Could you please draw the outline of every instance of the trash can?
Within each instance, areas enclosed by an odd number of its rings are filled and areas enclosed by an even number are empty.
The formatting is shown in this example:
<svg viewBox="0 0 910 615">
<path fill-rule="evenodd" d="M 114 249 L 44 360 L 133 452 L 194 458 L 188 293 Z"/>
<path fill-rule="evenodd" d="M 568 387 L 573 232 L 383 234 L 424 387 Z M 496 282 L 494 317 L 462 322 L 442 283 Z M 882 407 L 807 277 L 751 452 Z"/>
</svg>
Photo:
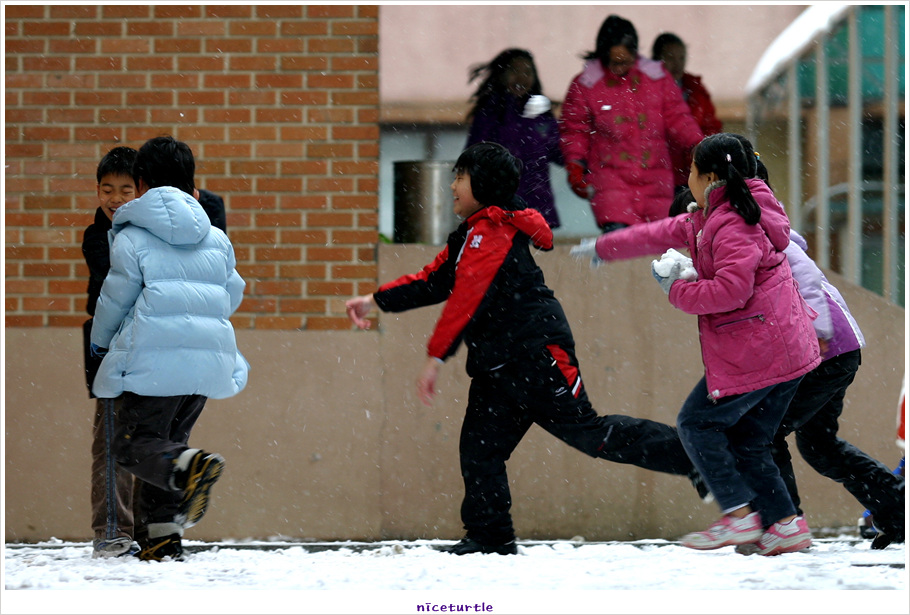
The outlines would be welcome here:
<svg viewBox="0 0 910 615">
<path fill-rule="evenodd" d="M 450 187 L 454 177 L 452 170 L 455 161 L 423 160 L 421 161 L 402 161 L 394 162 L 394 202 L 393 241 L 397 243 L 421 243 L 435 245 L 444 244 L 447 237 L 462 222 L 453 212 L 454 203 Z"/>
</svg>

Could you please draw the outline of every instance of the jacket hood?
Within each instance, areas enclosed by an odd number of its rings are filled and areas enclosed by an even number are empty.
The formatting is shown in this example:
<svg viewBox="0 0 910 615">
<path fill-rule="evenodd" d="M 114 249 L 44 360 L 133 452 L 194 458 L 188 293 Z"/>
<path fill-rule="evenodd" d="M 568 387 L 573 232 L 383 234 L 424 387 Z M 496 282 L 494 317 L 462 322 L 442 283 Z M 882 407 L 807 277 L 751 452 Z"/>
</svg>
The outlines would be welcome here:
<svg viewBox="0 0 910 615">
<path fill-rule="evenodd" d="M 112 229 L 115 234 L 129 224 L 145 229 L 168 244 L 175 245 L 194 245 L 203 240 L 210 231 L 211 223 L 202 206 L 191 196 L 176 188 L 170 187 L 157 187 L 149 190 L 140 197 L 118 208 L 114 213 Z"/>
<path fill-rule="evenodd" d="M 584 86 L 589 88 L 607 76 L 607 73 L 599 59 L 588 59 L 585 64 L 579 79 Z M 652 80 L 658 80 L 669 74 L 665 72 L 662 62 L 649 59 L 643 56 L 639 55 L 633 68 L 641 72 Z"/>
<path fill-rule="evenodd" d="M 783 251 L 790 244 L 790 224 L 784 208 L 764 181 L 757 179 L 746 179 L 746 184 L 760 208 L 761 214 L 758 224 L 763 230 L 776 250 Z M 721 183 L 714 188 L 709 187 L 707 193 L 709 205 L 706 215 L 710 214 L 722 201 L 728 201 L 726 186 Z"/>
<path fill-rule="evenodd" d="M 795 231 L 791 229 L 790 232 L 790 239 L 800 247 L 804 252 L 808 251 L 808 244 L 806 240 L 800 235 Z"/>
<path fill-rule="evenodd" d="M 757 179 L 745 180 L 761 210 L 761 217 L 759 223 L 775 248 L 780 251 L 784 251 L 790 243 L 790 223 L 784 208 L 764 181 Z"/>
<path fill-rule="evenodd" d="M 553 246 L 553 234 L 551 229 L 542 214 L 535 209 L 530 208 L 514 210 L 507 210 L 497 206 L 487 206 L 470 217 L 469 222 L 473 223 L 482 218 L 487 218 L 494 224 L 509 224 L 529 237 L 534 246 L 542 250 L 551 250 Z"/>
</svg>

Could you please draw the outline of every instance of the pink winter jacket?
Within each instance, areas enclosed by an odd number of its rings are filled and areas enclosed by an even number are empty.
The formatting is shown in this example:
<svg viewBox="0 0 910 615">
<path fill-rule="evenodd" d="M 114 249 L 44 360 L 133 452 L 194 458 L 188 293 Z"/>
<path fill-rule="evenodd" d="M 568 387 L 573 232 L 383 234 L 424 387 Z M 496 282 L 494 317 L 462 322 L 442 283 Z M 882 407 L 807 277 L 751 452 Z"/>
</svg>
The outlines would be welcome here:
<svg viewBox="0 0 910 615">
<path fill-rule="evenodd" d="M 599 60 L 589 60 L 583 72 L 574 78 L 567 91 L 560 116 L 560 143 L 566 163 L 581 162 L 589 171 L 588 179 L 594 189 L 591 205 L 597 223 L 614 222 L 633 224 L 666 218 L 674 187 L 674 176 L 670 156 L 670 144 L 687 152 L 704 137 L 691 113 L 678 86 L 660 62 L 640 58 L 625 76 L 619 77 L 603 69 Z"/>
<path fill-rule="evenodd" d="M 818 343 L 812 324 L 815 314 L 800 296 L 783 251 L 789 243 L 789 222 L 783 209 L 764 182 L 757 180 L 746 180 L 761 209 L 761 219 L 757 225 L 748 225 L 726 199 L 726 189 L 720 186 L 710 192 L 707 209 L 605 234 L 598 238 L 595 249 L 602 260 L 614 260 L 662 253 L 670 248 L 687 248 L 691 255 L 699 279 L 691 282 L 680 280 L 673 283 L 669 295 L 670 303 L 684 312 L 697 315 L 700 341 L 708 389 L 714 399 L 759 389 L 796 378 L 814 369 L 820 362 Z"/>
</svg>

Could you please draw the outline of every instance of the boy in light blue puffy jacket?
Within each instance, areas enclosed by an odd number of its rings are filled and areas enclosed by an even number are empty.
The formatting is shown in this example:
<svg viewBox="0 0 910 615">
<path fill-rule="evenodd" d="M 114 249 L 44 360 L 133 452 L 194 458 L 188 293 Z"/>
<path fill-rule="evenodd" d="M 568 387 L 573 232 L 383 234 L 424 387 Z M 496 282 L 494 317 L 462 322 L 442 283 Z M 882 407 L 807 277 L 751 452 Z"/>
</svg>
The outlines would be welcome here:
<svg viewBox="0 0 910 615">
<path fill-rule="evenodd" d="M 148 534 L 139 556 L 143 560 L 181 559 L 183 529 L 196 524 L 206 512 L 210 490 L 225 466 L 222 456 L 187 446 L 190 433 L 208 398 L 228 398 L 245 388 L 249 365 L 238 350 L 230 317 L 241 304 L 245 283 L 236 271 L 234 251 L 225 233 L 213 226 L 198 200 L 194 180 L 195 161 L 189 146 L 170 137 L 157 137 L 146 142 L 139 150 L 132 170 L 139 197 L 116 210 L 111 229 L 111 266 L 97 302 L 91 336 L 92 350 L 103 357 L 92 391 L 97 397 L 123 397 L 123 404 L 115 418 L 113 449 L 118 463 L 145 483 L 139 505 L 148 521 Z"/>
</svg>

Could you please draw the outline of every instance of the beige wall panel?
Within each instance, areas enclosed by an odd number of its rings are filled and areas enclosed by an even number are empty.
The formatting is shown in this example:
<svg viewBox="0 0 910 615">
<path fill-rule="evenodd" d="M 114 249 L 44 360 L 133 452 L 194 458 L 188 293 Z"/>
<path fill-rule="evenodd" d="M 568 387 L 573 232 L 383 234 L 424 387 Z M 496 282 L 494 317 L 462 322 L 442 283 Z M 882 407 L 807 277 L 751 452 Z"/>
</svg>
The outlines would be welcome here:
<svg viewBox="0 0 910 615">
<path fill-rule="evenodd" d="M 458 438 L 468 390 L 463 348 L 442 370 L 436 403 L 427 408 L 415 397 L 415 381 L 439 307 L 429 307 L 401 314 L 382 314 L 372 332 L 238 331 L 239 344 L 253 367 L 248 388 L 233 399 L 209 401 L 190 443 L 222 453 L 228 461 L 224 477 L 213 490 L 214 502 L 203 523 L 187 531 L 188 539 L 264 538 L 280 536 L 317 539 L 458 538 L 462 533 L 459 511 L 463 490 L 458 467 Z M 5 540 L 90 539 L 89 480 L 92 402 L 87 398 L 81 372 L 81 331 L 67 328 L 10 328 L 6 329 L 5 401 Z M 610 264 L 594 270 L 569 258 L 567 245 L 537 258 L 572 323 L 585 385 L 596 410 L 670 422 L 702 372 L 695 319 L 672 308 L 649 273 L 649 258 Z M 515 524 L 520 539 L 584 537 L 589 540 L 672 537 L 703 527 L 719 514 L 714 506 L 700 502 L 686 479 L 589 458 L 534 426 L 509 462 Z M 905 311 L 831 274 L 850 305 L 869 342 L 855 383 L 848 391 L 840 434 L 846 439 L 892 468 L 901 455 L 894 442 L 897 397 L 904 373 Z M 841 486 L 814 473 L 797 455 L 796 466 L 808 522 L 814 528 L 851 526 L 863 509 Z M 380 282 L 417 270 L 430 261 L 439 248 L 413 245 L 380 245 Z"/>
</svg>

